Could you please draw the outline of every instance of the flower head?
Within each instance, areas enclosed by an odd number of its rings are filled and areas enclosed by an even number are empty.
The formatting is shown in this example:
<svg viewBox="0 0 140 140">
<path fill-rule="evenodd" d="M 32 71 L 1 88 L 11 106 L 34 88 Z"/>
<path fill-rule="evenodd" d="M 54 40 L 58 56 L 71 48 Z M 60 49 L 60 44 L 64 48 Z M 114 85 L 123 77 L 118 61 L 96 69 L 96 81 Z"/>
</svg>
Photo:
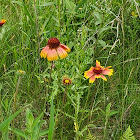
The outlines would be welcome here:
<svg viewBox="0 0 140 140">
<path fill-rule="evenodd" d="M 133 17 L 137 17 L 138 15 L 134 13 L 136 12 L 132 11 L 132 13 L 131 13 Z"/>
<path fill-rule="evenodd" d="M 70 48 L 67 46 L 63 44 L 60 44 L 60 41 L 56 38 L 50 38 L 47 43 L 47 44 L 42 50 L 40 54 L 41 56 L 41 58 L 46 58 L 47 56 L 48 61 L 53 61 L 58 59 L 58 54 L 61 59 L 62 59 L 68 56 L 68 53 L 66 52 L 70 52 Z"/>
<path fill-rule="evenodd" d="M 5 19 L 1 19 L 0 24 L 1 27 L 6 21 Z"/>
<path fill-rule="evenodd" d="M 69 85 L 73 82 L 72 81 L 71 79 L 66 76 L 68 75 L 66 75 L 61 78 L 63 79 L 62 82 L 64 85 Z"/>
<path fill-rule="evenodd" d="M 109 66 L 105 68 L 102 66 L 100 66 L 100 63 L 97 59 L 96 62 L 96 66 L 95 67 L 91 67 L 88 71 L 85 71 L 84 76 L 87 80 L 89 77 L 89 83 L 93 83 L 94 82 L 96 78 L 101 78 L 106 81 L 107 81 L 106 77 L 103 75 L 109 75 L 109 76 L 113 75 L 113 69 L 108 69 L 112 67 L 110 66 Z"/>
<path fill-rule="evenodd" d="M 20 75 L 22 75 L 26 73 L 26 72 L 22 70 L 18 70 L 17 73 Z"/>
</svg>

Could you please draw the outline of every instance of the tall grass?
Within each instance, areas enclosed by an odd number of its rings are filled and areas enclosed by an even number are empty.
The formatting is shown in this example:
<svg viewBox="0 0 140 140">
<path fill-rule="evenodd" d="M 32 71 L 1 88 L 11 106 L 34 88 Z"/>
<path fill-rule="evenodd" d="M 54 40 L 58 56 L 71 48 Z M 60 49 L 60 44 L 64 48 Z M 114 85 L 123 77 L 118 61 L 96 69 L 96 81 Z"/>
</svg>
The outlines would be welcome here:
<svg viewBox="0 0 140 140">
<path fill-rule="evenodd" d="M 5 0 L 0 2 L 0 19 L 6 19 L 6 23 L 0 28 L 0 96 L 0 120 L 1 124 L 8 118 L 13 115 L 15 111 L 30 104 L 30 108 L 33 118 L 39 118 L 37 124 L 39 123 L 37 130 L 40 131 L 39 139 L 52 139 L 56 140 L 61 139 L 80 139 L 88 139 L 91 135 L 97 139 L 112 139 L 116 140 L 120 139 L 126 129 L 130 126 L 134 133 L 135 137 L 139 137 L 140 133 L 139 106 L 140 99 L 139 92 L 139 71 L 140 67 L 139 58 L 139 37 L 140 33 L 139 24 L 139 6 L 138 1 L 124 1 L 118 0 L 113 1 L 77 0 L 56 0 L 52 1 L 30 0 Z M 54 65 L 51 74 L 51 82 L 49 83 L 51 63 L 45 59 L 41 59 L 39 54 L 42 48 L 46 46 L 48 39 L 52 37 L 57 37 L 61 43 L 65 44 L 71 48 L 71 51 L 66 59 L 61 59 L 54 61 Z M 97 80 L 97 87 L 95 83 L 91 84 L 83 76 L 85 71 L 95 64 L 96 60 L 99 60 L 103 66 L 111 66 L 114 70 L 113 76 L 109 77 L 107 83 L 100 79 Z M 20 139 L 24 138 L 15 131 L 19 130 L 26 134 L 26 108 L 15 118 L 14 127 L 14 139 Z M 62 84 L 61 80 L 64 75 L 68 75 L 72 80 L 72 84 L 67 87 L 66 102 L 61 111 L 61 107 L 66 86 Z M 0 133 L 0 137 L 4 138 L 5 134 L 11 140 L 12 131 L 7 131 L 12 129 L 8 123 L 4 130 L 6 133 Z M 21 76 L 17 94 L 16 90 L 19 77 L 17 73 L 20 70 L 25 71 L 25 74 Z M 107 111 L 109 112 L 113 110 L 116 112 L 108 117 Z M 14 104 L 14 96 L 16 93 L 16 110 Z M 37 117 L 43 112 L 44 116 L 44 121 L 42 120 L 43 116 Z M 46 104 L 46 111 L 44 114 L 44 104 Z M 96 92 L 94 92 L 96 86 Z M 47 91 L 49 87 L 49 93 Z"/>
</svg>

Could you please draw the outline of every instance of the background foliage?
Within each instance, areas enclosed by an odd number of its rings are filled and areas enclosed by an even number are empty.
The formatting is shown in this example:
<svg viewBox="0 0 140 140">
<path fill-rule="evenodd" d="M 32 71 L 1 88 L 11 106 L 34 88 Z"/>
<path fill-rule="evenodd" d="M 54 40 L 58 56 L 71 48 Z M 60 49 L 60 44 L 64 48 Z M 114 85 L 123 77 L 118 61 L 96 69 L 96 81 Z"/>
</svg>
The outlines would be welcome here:
<svg viewBox="0 0 140 140">
<path fill-rule="evenodd" d="M 52 72 L 52 78 L 47 103 L 47 109 L 53 108 L 54 117 L 51 122 L 55 121 L 55 131 L 52 124 L 53 134 L 53 139 L 85 139 L 91 135 L 98 139 L 113 139 L 117 140 L 122 136 L 124 132 L 130 124 L 136 138 L 140 137 L 140 121 L 139 117 L 140 111 L 139 78 L 140 62 L 139 64 L 140 20 L 139 2 L 133 0 L 124 1 L 118 0 L 105 0 L 101 1 L 91 0 L 52 0 L 48 1 L 44 0 L 5 0 L 0 2 L 0 19 L 6 19 L 6 23 L 0 28 L 0 100 L 0 121 L 2 122 L 12 115 L 17 110 L 28 105 L 36 119 L 42 113 L 44 104 L 44 99 L 49 79 L 49 70 L 52 64 L 45 59 L 40 59 L 40 50 L 47 44 L 47 40 L 52 37 L 57 37 L 63 45 L 64 43 L 72 49 L 67 58 L 53 62 L 55 66 Z M 98 78 L 97 85 L 97 89 L 94 98 L 92 110 L 92 117 L 90 123 L 88 121 L 88 114 L 95 87 L 95 83 L 89 85 L 88 81 L 83 76 L 84 72 L 94 65 L 96 60 L 99 60 L 103 66 L 111 66 L 114 70 L 113 76 L 109 77 L 107 83 Z M 15 118 L 14 127 L 24 132 L 26 120 L 26 108 Z M 63 96 L 66 87 L 61 83 L 63 75 L 68 75 L 72 80 L 72 84 L 67 89 L 66 102 L 61 110 Z M 109 109 L 117 111 L 117 113 L 108 118 L 103 112 L 105 112 L 107 105 L 111 105 Z M 44 123 L 40 126 L 42 130 L 49 128 L 49 115 L 45 115 Z M 6 134 L 11 140 L 12 131 L 8 131 L 8 126 L 0 135 L 3 139 Z M 17 93 L 16 110 L 14 104 L 15 93 Z M 14 139 L 20 139 L 21 136 L 14 135 Z M 19 74 L 19 70 L 25 71 L 25 74 Z M 51 96 L 54 96 L 53 103 L 51 101 Z M 50 110 L 47 110 L 47 114 L 50 114 Z M 89 92 L 89 99 L 86 98 Z M 84 108 L 86 100 L 88 102 Z M 41 138 L 47 138 L 47 133 L 46 136 Z"/>
</svg>

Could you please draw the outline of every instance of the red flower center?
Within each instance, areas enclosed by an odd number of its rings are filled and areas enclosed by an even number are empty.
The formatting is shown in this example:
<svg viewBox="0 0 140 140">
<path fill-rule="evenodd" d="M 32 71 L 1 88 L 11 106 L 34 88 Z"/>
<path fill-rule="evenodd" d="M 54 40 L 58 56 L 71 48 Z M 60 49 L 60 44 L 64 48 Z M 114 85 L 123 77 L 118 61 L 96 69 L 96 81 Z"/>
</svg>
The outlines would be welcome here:
<svg viewBox="0 0 140 140">
<path fill-rule="evenodd" d="M 73 82 L 68 78 L 64 78 L 66 79 L 63 79 L 63 84 L 68 85 L 69 85 Z"/>
<path fill-rule="evenodd" d="M 93 72 L 97 74 L 103 73 L 101 72 L 103 71 L 102 68 L 97 66 L 98 67 L 94 67 Z"/>
<path fill-rule="evenodd" d="M 59 47 L 60 43 L 60 41 L 56 38 L 50 38 L 47 43 L 47 46 L 48 44 L 51 49 Z"/>
</svg>

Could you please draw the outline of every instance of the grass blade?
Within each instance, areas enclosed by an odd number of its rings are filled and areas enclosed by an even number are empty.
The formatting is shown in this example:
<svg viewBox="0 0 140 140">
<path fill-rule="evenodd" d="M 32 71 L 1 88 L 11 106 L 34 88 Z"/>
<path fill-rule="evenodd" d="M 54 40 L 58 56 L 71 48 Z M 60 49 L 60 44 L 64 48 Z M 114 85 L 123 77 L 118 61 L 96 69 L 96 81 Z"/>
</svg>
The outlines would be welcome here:
<svg viewBox="0 0 140 140">
<path fill-rule="evenodd" d="M 0 131 L 2 131 L 4 127 L 14 119 L 23 109 L 22 107 L 20 110 L 19 110 L 7 119 L 0 124 Z"/>
</svg>

